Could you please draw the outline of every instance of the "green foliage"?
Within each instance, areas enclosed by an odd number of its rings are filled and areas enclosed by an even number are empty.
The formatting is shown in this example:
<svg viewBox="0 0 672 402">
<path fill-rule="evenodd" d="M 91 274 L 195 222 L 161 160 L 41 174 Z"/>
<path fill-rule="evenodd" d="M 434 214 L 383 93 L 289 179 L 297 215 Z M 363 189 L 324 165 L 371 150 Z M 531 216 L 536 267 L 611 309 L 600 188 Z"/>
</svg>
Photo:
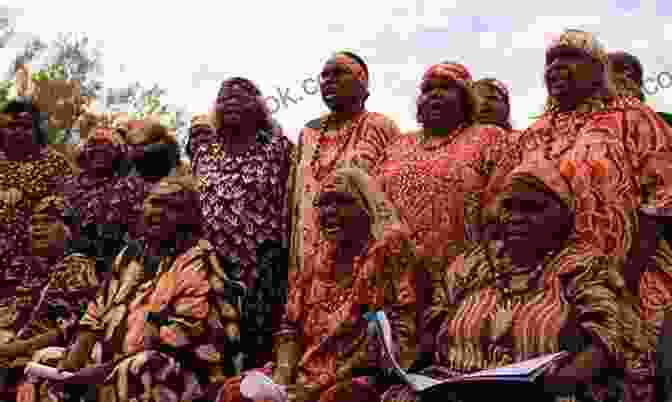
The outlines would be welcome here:
<svg viewBox="0 0 672 402">
<path fill-rule="evenodd" d="M 37 71 L 32 74 L 32 79 L 36 81 L 54 80 L 58 80 L 66 78 L 64 65 L 54 64 L 49 66 L 45 69 Z"/>
<path fill-rule="evenodd" d="M 54 145 L 62 144 L 66 142 L 66 131 L 62 129 L 58 129 L 49 127 L 51 128 L 48 128 L 48 133 L 47 137 L 48 139 L 48 143 Z"/>
</svg>

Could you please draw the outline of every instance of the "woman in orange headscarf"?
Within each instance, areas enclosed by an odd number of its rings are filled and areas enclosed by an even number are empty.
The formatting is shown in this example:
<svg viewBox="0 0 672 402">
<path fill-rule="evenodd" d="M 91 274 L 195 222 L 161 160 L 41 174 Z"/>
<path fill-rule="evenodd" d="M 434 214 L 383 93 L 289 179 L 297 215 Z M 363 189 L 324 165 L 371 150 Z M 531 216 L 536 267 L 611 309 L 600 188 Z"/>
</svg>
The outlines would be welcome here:
<svg viewBox="0 0 672 402">
<path fill-rule="evenodd" d="M 508 133 L 496 125 L 474 125 L 478 109 L 478 101 L 472 87 L 472 76 L 463 65 L 456 63 L 443 63 L 430 67 L 422 78 L 417 105 L 417 119 L 423 127 L 419 132 L 409 133 L 398 138 L 386 152 L 386 156 L 379 168 L 378 180 L 391 201 L 399 209 L 401 217 L 409 224 L 420 255 L 451 258 L 460 252 L 460 245 L 468 236 L 476 238 L 479 233 L 465 233 L 476 226 L 469 224 L 478 203 L 478 194 L 487 184 L 489 170 L 499 159 L 497 143 L 507 140 Z"/>
</svg>

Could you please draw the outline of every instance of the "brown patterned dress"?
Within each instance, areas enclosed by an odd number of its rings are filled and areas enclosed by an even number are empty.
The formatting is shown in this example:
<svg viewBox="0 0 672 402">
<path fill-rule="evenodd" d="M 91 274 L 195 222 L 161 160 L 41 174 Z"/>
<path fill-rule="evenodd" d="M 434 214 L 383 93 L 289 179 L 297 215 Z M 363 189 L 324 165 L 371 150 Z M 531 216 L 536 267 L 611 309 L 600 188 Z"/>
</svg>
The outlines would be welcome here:
<svg viewBox="0 0 672 402">
<path fill-rule="evenodd" d="M 4 154 L 0 153 L 0 188 L 6 189 L 15 188 L 23 191 L 23 198 L 17 205 L 10 207 L 0 201 L 0 265 L 5 266 L 16 256 L 22 255 L 27 246 L 28 236 L 28 223 L 32 209 L 41 199 L 62 188 L 64 177 L 72 173 L 70 163 L 59 153 L 46 147 L 41 150 L 38 158 L 32 160 L 18 161 L 8 160 Z"/>
<path fill-rule="evenodd" d="M 509 364 L 564 350 L 576 353 L 584 349 L 591 339 L 603 346 L 615 367 L 623 367 L 633 356 L 623 334 L 634 333 L 637 321 L 618 300 L 627 294 L 622 277 L 618 275 L 611 258 L 602 256 L 593 249 L 580 249 L 572 244 L 556 255 L 550 256 L 527 276 L 520 287 L 511 286 L 509 260 L 501 252 L 501 245 L 495 241 L 476 245 L 456 259 L 445 272 L 441 282 L 436 286 L 433 306 L 427 316 L 429 328 L 436 328 L 433 364 L 422 372 L 434 378 L 445 378 Z M 384 402 L 417 401 L 417 395 L 408 387 L 399 385 L 386 392 L 383 397 Z M 597 396 L 592 387 L 586 387 L 585 393 L 576 396 L 582 400 L 590 400 Z"/>
</svg>

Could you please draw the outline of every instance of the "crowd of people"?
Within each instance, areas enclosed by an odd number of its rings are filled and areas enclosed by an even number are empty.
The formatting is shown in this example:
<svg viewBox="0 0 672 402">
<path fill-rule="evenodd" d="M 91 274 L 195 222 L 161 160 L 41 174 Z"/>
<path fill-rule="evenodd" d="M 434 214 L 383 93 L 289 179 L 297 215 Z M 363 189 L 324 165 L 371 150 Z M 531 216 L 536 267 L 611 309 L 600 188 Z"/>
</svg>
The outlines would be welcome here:
<svg viewBox="0 0 672 402">
<path fill-rule="evenodd" d="M 672 208 L 672 122 L 648 106 L 642 89 L 643 68 L 636 56 L 622 52 L 609 53 L 591 33 L 570 29 L 561 34 L 546 50 L 544 77 L 548 94 L 544 113 L 526 130 L 512 129 L 509 89 L 497 78 L 474 79 L 465 64 L 448 61 L 431 66 L 419 80 L 417 103 L 418 131 L 404 133 L 385 115 L 366 110 L 370 71 L 361 56 L 338 51 L 324 64 L 319 87 L 329 113 L 308 122 L 293 145 L 273 118 L 258 87 L 249 78 L 233 77 L 222 82 L 211 112 L 192 118 L 185 160 L 172 133 L 155 120 L 94 120 L 74 153 L 63 154 L 46 143 L 45 115 L 32 97 L 17 98 L 0 110 L 0 262 L 3 293 L 0 299 L 0 400 L 28 402 L 102 401 L 107 402 L 262 402 L 240 389 L 252 372 L 264 373 L 291 402 L 344 401 L 410 402 L 422 399 L 414 389 L 389 374 L 389 360 L 369 319 L 372 312 L 384 311 L 391 322 L 397 362 L 407 371 L 444 379 L 563 351 L 569 354 L 543 374 L 540 381 L 548 400 L 648 402 L 667 401 L 672 392 L 672 358 L 662 347 L 672 332 L 672 259 L 669 231 Z"/>
</svg>

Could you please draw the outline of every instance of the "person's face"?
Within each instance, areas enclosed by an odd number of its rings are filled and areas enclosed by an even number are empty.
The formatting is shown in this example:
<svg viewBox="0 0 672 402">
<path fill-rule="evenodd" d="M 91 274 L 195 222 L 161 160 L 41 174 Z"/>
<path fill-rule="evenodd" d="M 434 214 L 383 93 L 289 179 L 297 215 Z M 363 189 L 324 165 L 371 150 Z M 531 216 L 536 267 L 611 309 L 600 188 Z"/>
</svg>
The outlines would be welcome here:
<svg viewBox="0 0 672 402">
<path fill-rule="evenodd" d="M 26 113 L 24 113 L 13 119 L 6 127 L 2 128 L 2 136 L 4 139 L 4 146 L 9 150 L 23 151 L 33 147 L 34 146 L 33 131 L 33 122 L 31 116 Z"/>
<path fill-rule="evenodd" d="M 144 218 L 147 229 L 148 236 L 155 239 L 167 240 L 174 239 L 177 232 L 183 224 L 189 222 L 189 211 L 185 209 L 186 201 L 186 195 L 178 185 L 165 185 L 161 184 L 148 195 L 143 204 Z"/>
<path fill-rule="evenodd" d="M 610 57 L 611 69 L 616 76 L 620 76 L 624 78 L 628 79 L 641 86 L 642 84 L 642 77 L 638 74 L 638 70 L 635 65 L 621 56 L 615 57 Z"/>
<path fill-rule="evenodd" d="M 215 110 L 218 121 L 225 126 L 239 126 L 245 122 L 248 118 L 255 118 L 261 113 L 259 102 L 253 88 L 247 83 L 233 80 L 224 84 L 217 97 Z"/>
<path fill-rule="evenodd" d="M 422 84 L 420 97 L 418 103 L 419 112 L 424 127 L 433 128 L 452 127 L 465 120 L 466 115 L 466 109 L 465 98 L 463 90 L 453 81 L 441 79 L 429 79 Z"/>
<path fill-rule="evenodd" d="M 501 235 L 508 247 L 515 252 L 523 253 L 536 250 L 546 250 L 554 248 L 564 242 L 569 234 L 567 229 L 572 217 L 570 210 L 549 194 L 532 190 L 528 191 L 516 192 L 501 202 L 502 212 L 508 215 L 508 219 L 503 222 Z"/>
<path fill-rule="evenodd" d="M 569 47 L 558 47 L 549 52 L 546 59 L 545 78 L 546 85 L 549 95 L 558 98 L 561 102 L 564 100 L 574 102 L 591 95 L 595 89 L 595 83 L 599 80 L 599 76 L 602 72 L 599 64 L 581 50 Z"/>
<path fill-rule="evenodd" d="M 31 248 L 34 255 L 41 256 L 47 256 L 65 249 L 65 245 L 67 240 L 67 229 L 64 223 L 61 219 L 50 214 L 34 214 L 31 218 L 30 224 Z"/>
<path fill-rule="evenodd" d="M 360 100 L 363 96 L 363 90 L 362 85 L 349 67 L 343 63 L 339 63 L 332 59 L 326 63 L 320 75 L 320 89 L 322 98 L 325 103 L 331 110 L 335 110 L 345 107 L 345 105 Z"/>
<path fill-rule="evenodd" d="M 475 88 L 480 103 L 479 108 L 479 121 L 488 123 L 503 124 L 509 121 L 509 106 L 505 96 L 491 84 L 481 83 L 475 86 Z"/>
<path fill-rule="evenodd" d="M 329 191 L 321 194 L 318 204 L 319 212 L 319 216 L 322 232 L 326 239 L 340 241 L 340 240 L 360 238 L 364 232 L 368 238 L 369 228 L 369 222 L 367 214 L 357 203 L 353 195 L 347 192 L 341 191 Z"/>
</svg>

